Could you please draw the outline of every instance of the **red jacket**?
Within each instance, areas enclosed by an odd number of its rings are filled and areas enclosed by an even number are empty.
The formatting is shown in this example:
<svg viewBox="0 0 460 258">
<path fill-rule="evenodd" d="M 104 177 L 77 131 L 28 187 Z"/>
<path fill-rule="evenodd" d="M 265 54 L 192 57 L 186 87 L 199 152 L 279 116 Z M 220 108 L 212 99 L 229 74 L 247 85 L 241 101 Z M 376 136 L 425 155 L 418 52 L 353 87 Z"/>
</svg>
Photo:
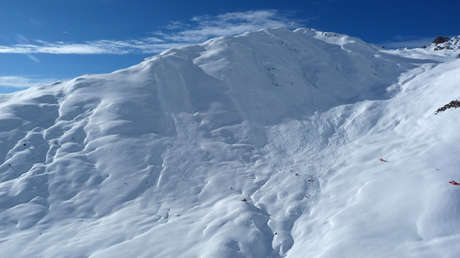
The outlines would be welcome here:
<svg viewBox="0 0 460 258">
<path fill-rule="evenodd" d="M 455 185 L 460 185 L 460 183 L 453 180 L 449 182 L 450 184 Z"/>
</svg>

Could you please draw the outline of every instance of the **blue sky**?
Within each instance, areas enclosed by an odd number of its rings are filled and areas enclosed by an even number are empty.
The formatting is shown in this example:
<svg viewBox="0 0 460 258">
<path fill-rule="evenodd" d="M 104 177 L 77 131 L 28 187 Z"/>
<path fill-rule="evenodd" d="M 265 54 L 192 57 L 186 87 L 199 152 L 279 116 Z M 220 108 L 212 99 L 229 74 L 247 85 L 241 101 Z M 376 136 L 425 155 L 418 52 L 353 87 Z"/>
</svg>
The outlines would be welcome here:
<svg viewBox="0 0 460 258">
<path fill-rule="evenodd" d="M 282 26 L 291 27 L 305 26 L 321 30 L 343 33 L 358 37 L 366 41 L 390 47 L 405 46 L 419 46 L 430 41 L 437 35 L 458 35 L 460 26 L 459 12 L 460 1 L 395 1 L 391 0 L 385 1 L 321 0 L 285 1 L 256 0 L 210 1 L 199 0 L 189 1 L 170 0 L 166 1 L 136 0 L 43 0 L 39 1 L 21 0 L 1 0 L 0 8 L 0 92 L 10 92 L 21 88 L 75 77 L 84 74 L 109 72 L 138 63 L 145 58 L 170 47 L 201 42 L 211 37 L 230 35 L 261 28 Z"/>
</svg>

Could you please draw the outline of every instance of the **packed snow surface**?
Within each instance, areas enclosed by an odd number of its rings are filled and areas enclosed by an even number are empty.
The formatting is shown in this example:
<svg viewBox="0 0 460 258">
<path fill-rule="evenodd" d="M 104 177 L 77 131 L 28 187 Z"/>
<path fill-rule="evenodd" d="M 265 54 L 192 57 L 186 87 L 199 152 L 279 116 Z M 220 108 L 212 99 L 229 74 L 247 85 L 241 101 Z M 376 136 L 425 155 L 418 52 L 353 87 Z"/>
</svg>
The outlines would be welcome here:
<svg viewBox="0 0 460 258">
<path fill-rule="evenodd" d="M 460 187 L 448 184 L 450 180 L 460 181 L 460 110 L 451 109 L 434 116 L 436 109 L 460 96 L 460 60 L 425 49 L 422 58 L 403 51 L 385 51 L 350 36 L 307 30 L 268 29 L 233 37 L 212 39 L 202 44 L 169 50 L 132 67 L 109 74 L 82 76 L 73 80 L 0 96 L 0 257 L 161 257 L 235 258 L 240 257 L 313 257 L 324 258 L 355 257 L 460 257 Z"/>
</svg>

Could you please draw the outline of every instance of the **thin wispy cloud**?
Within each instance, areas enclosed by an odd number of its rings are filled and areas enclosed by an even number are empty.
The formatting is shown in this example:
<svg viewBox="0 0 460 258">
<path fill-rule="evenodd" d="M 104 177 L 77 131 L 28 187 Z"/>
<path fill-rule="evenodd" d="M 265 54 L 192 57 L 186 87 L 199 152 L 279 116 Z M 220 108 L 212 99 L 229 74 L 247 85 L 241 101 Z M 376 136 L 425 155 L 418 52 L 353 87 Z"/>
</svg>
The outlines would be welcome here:
<svg viewBox="0 0 460 258">
<path fill-rule="evenodd" d="M 26 54 L 27 57 L 31 60 L 36 63 L 40 63 L 40 59 L 39 59 L 35 56 L 31 54 Z"/>
<path fill-rule="evenodd" d="M 11 45 L 0 45 L 0 54 L 5 53 L 28 54 L 33 61 L 39 62 L 39 59 L 31 55 L 33 54 L 120 54 L 139 53 L 148 54 L 157 53 L 170 48 L 190 44 L 201 42 L 213 37 L 234 35 L 265 28 L 282 27 L 292 27 L 299 26 L 299 22 L 291 17 L 287 14 L 283 14 L 275 10 L 259 10 L 257 11 L 235 12 L 214 16 L 200 16 L 194 17 L 187 22 L 174 21 L 161 30 L 153 32 L 151 36 L 138 39 L 122 40 L 100 40 L 80 42 L 51 42 L 40 40 L 23 40 L 19 43 Z"/>
<path fill-rule="evenodd" d="M 300 26 L 298 21 L 291 18 L 287 15 L 283 15 L 274 10 L 259 10 L 261 11 L 237 12 L 228 13 L 216 16 L 201 16 L 192 18 L 188 24 L 182 24 L 179 22 L 174 22 L 168 26 L 169 30 L 170 31 L 153 33 L 156 35 L 170 41 L 192 43 L 200 42 L 208 39 L 212 37 L 236 35 L 249 31 L 253 31 L 266 28 L 283 27 L 291 27 Z M 187 29 L 180 29 L 185 27 Z"/>
<path fill-rule="evenodd" d="M 0 88 L 3 87 L 12 88 L 23 89 L 35 86 L 50 84 L 57 81 L 58 80 L 52 79 L 33 78 L 29 78 L 18 76 L 0 76 Z"/>
</svg>

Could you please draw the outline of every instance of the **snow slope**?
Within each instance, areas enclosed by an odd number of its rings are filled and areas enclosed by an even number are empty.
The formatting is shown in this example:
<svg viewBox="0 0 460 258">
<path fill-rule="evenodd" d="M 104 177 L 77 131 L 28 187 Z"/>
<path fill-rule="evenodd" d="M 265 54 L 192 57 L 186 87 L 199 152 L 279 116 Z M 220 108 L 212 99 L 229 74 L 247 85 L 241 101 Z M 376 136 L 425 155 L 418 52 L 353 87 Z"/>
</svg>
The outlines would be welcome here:
<svg viewBox="0 0 460 258">
<path fill-rule="evenodd" d="M 448 40 L 442 43 L 436 43 L 434 42 L 427 46 L 422 47 L 418 48 L 409 48 L 389 50 L 384 51 L 385 53 L 394 54 L 410 58 L 425 59 L 429 62 L 430 60 L 433 61 L 444 62 L 448 61 L 453 60 L 460 57 L 460 36 L 454 36 L 456 37 L 447 38 Z"/>
<path fill-rule="evenodd" d="M 64 82 L 0 96 L 0 257 L 344 257 L 458 257 L 460 250 L 460 202 L 460 187 L 450 186 L 447 181 L 460 177 L 458 110 L 449 110 L 434 116 L 434 110 L 460 95 L 460 61 L 405 58 L 401 54 L 385 52 L 356 38 L 306 29 L 269 29 L 227 38 L 216 38 L 199 45 L 169 50 L 130 68 L 103 75 L 88 75 Z"/>
</svg>

